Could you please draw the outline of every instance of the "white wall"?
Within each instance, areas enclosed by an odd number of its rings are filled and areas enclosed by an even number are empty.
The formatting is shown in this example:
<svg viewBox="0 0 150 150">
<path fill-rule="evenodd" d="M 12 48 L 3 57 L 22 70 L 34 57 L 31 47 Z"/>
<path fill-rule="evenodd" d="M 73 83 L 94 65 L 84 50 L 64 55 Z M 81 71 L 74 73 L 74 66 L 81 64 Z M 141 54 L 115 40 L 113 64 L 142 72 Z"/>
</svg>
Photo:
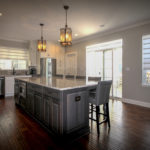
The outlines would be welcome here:
<svg viewBox="0 0 150 150">
<path fill-rule="evenodd" d="M 73 51 L 77 51 L 77 74 L 80 75 L 86 75 L 86 46 L 87 46 L 104 42 L 106 42 L 119 39 L 123 39 L 123 97 L 127 99 L 130 99 L 145 102 L 150 102 L 150 87 L 142 87 L 142 35 L 149 34 L 150 34 L 150 24 L 145 24 L 147 25 L 143 25 L 124 30 L 114 33 L 101 36 L 100 34 L 94 38 L 90 39 L 91 40 L 86 39 L 86 40 L 79 43 L 73 45 L 72 47 L 68 48 L 67 52 Z M 129 71 L 127 71 L 127 68 L 129 68 Z"/>
<path fill-rule="evenodd" d="M 29 44 L 29 66 L 36 66 L 37 68 L 37 74 L 40 74 L 40 54 L 37 50 L 37 41 L 30 41 Z"/>
<path fill-rule="evenodd" d="M 24 49 L 28 49 L 29 45 L 28 42 L 24 42 L 16 41 L 6 40 L 0 39 L 0 46 L 5 47 L 17 48 Z"/>
</svg>

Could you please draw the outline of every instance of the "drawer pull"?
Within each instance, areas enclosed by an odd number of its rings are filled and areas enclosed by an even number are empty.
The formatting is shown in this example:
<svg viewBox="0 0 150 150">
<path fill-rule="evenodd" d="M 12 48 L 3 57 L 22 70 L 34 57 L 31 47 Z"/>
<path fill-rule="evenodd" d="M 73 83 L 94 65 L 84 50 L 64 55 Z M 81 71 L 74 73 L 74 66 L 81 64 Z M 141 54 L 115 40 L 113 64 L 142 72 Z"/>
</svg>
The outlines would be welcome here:
<svg viewBox="0 0 150 150">
<path fill-rule="evenodd" d="M 75 101 L 80 101 L 81 100 L 81 96 L 76 96 L 75 99 Z"/>
</svg>

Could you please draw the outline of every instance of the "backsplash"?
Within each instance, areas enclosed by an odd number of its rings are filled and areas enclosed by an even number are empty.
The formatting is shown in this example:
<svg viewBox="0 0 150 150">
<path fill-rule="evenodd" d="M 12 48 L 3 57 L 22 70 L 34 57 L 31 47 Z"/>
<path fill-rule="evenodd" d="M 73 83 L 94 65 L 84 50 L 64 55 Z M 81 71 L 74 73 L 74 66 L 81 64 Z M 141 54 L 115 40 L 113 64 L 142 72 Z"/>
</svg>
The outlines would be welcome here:
<svg viewBox="0 0 150 150">
<path fill-rule="evenodd" d="M 0 70 L 0 75 L 13 75 L 13 70 Z M 15 75 L 26 75 L 28 72 L 28 70 L 15 70 Z"/>
</svg>

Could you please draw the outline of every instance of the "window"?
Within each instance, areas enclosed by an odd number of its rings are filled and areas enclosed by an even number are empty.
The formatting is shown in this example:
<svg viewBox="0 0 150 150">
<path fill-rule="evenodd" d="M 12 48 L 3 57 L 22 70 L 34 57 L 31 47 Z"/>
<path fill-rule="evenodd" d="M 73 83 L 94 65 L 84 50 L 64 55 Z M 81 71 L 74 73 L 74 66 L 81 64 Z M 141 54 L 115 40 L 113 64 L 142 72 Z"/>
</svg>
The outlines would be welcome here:
<svg viewBox="0 0 150 150">
<path fill-rule="evenodd" d="M 7 70 L 8 70 L 12 69 L 12 61 L 10 60 L 4 59 L 0 59 L 0 69 Z"/>
<path fill-rule="evenodd" d="M 29 52 L 26 50 L 17 49 L 7 48 L 0 47 L 0 69 L 5 70 L 10 70 L 14 68 L 17 70 L 23 70 L 27 69 L 28 62 L 29 58 Z"/>
<path fill-rule="evenodd" d="M 145 85 L 149 85 L 150 87 L 150 35 L 146 35 L 142 37 L 142 84 Z"/>
<path fill-rule="evenodd" d="M 27 61 L 25 60 L 13 60 L 13 67 L 17 70 L 23 70 L 27 69 Z"/>
</svg>

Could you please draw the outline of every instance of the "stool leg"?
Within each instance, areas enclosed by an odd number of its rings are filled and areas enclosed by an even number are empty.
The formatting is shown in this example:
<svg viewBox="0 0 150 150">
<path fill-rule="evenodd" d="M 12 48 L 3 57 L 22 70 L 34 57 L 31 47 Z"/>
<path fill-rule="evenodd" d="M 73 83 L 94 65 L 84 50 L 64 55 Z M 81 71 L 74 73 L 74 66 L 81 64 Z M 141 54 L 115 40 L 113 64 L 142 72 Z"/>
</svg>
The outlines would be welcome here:
<svg viewBox="0 0 150 150">
<path fill-rule="evenodd" d="M 97 128 L 97 132 L 99 136 L 99 106 L 96 106 L 96 116 Z"/>
<path fill-rule="evenodd" d="M 108 125 L 110 128 L 110 123 L 109 110 L 109 105 L 110 104 L 106 103 L 106 107 L 107 119 Z"/>
<path fill-rule="evenodd" d="M 107 112 L 106 111 L 106 106 L 107 105 L 103 104 L 103 111 L 105 115 L 104 114 L 103 118 L 105 121 L 105 116 Z"/>
</svg>

